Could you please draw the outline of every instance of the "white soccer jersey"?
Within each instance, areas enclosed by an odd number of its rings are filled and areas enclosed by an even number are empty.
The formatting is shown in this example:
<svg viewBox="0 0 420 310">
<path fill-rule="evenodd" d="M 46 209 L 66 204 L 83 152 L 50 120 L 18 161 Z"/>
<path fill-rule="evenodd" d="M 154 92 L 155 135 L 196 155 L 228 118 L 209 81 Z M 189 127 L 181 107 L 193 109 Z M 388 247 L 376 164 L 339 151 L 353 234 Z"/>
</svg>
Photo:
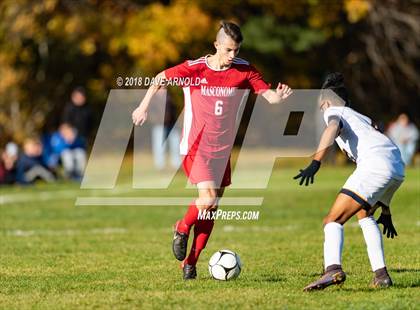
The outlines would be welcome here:
<svg viewBox="0 0 420 310">
<path fill-rule="evenodd" d="M 328 124 L 331 119 L 340 120 L 340 131 L 336 141 L 341 150 L 352 160 L 356 163 L 358 168 L 373 173 L 386 176 L 391 176 L 398 179 L 404 179 L 404 166 L 399 149 L 390 139 L 373 127 L 371 119 L 359 113 L 348 107 L 328 107 L 324 113 L 324 121 Z"/>
</svg>

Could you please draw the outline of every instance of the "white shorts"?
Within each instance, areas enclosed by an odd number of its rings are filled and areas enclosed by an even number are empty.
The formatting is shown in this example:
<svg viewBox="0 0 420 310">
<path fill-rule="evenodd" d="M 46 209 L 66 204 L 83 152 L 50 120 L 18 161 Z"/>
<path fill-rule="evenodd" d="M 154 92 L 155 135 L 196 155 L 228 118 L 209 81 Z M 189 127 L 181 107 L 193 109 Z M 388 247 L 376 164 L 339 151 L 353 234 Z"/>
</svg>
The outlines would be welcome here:
<svg viewBox="0 0 420 310">
<path fill-rule="evenodd" d="M 343 186 L 342 193 L 347 194 L 363 205 L 365 207 L 373 207 L 378 201 L 387 206 L 389 206 L 393 196 L 404 180 L 396 177 L 379 175 L 356 168 L 356 169 Z"/>
</svg>

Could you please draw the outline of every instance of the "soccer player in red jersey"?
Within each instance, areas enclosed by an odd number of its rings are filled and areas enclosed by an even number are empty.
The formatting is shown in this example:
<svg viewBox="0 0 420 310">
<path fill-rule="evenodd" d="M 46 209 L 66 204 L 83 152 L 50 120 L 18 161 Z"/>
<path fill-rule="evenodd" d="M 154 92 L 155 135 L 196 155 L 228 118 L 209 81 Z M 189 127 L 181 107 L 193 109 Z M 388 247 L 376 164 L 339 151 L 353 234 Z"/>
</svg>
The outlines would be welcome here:
<svg viewBox="0 0 420 310">
<path fill-rule="evenodd" d="M 173 242 L 173 252 L 177 260 L 182 261 L 184 279 L 196 279 L 196 265 L 199 255 L 206 245 L 214 225 L 214 219 L 199 219 L 199 210 L 212 212 L 218 208 L 218 200 L 222 197 L 225 187 L 231 185 L 230 155 L 235 137 L 236 129 L 235 124 L 240 105 L 249 90 L 262 95 L 269 103 L 280 103 L 293 92 L 287 85 L 279 83 L 275 90 L 270 90 L 270 85 L 265 82 L 261 74 L 245 60 L 237 57 L 243 38 L 240 29 L 236 24 L 229 22 L 222 22 L 214 44 L 217 52 L 213 55 L 208 55 L 194 60 L 190 60 L 160 72 L 155 78 L 156 83 L 149 88 L 139 107 L 133 111 L 132 116 L 134 125 L 141 125 L 147 120 L 147 111 L 152 98 L 162 85 L 175 81 L 183 87 L 185 104 L 183 135 L 180 147 L 181 154 L 184 155 L 183 168 L 191 183 L 196 184 L 199 198 L 191 203 L 183 219 L 176 223 Z M 187 257 L 187 247 L 190 231 L 194 225 L 194 235 L 191 251 Z"/>
</svg>

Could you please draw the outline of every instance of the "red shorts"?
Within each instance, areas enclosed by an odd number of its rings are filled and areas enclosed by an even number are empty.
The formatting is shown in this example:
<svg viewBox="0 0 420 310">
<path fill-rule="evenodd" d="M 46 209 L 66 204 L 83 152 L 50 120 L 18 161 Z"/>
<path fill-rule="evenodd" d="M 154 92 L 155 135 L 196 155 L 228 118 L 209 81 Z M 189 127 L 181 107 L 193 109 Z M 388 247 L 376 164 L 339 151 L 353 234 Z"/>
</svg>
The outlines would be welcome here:
<svg viewBox="0 0 420 310">
<path fill-rule="evenodd" d="M 229 186 L 231 183 L 231 176 L 230 157 L 227 161 L 224 158 L 220 159 L 203 158 L 202 156 L 196 155 L 185 155 L 183 161 L 183 169 L 189 180 L 193 184 L 195 184 L 206 181 L 214 181 L 217 188 Z"/>
</svg>

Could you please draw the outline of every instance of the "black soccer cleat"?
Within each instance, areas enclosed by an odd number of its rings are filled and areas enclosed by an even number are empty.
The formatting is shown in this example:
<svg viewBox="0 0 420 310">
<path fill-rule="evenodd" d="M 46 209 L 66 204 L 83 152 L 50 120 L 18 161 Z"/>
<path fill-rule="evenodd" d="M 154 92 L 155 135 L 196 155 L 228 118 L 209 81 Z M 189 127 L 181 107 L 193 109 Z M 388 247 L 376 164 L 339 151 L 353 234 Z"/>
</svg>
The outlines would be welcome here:
<svg viewBox="0 0 420 310">
<path fill-rule="evenodd" d="M 179 222 L 177 222 L 174 230 L 174 234 L 172 246 L 173 253 L 176 259 L 180 261 L 184 260 L 186 256 L 188 240 L 188 234 L 179 232 L 177 231 L 177 227 Z"/>
<path fill-rule="evenodd" d="M 331 285 L 337 285 L 343 283 L 346 279 L 346 275 L 343 270 L 339 269 L 334 269 L 336 270 L 327 271 L 316 281 L 313 282 L 304 288 L 304 292 L 305 291 L 321 290 Z"/>
<path fill-rule="evenodd" d="M 393 283 L 389 275 L 385 269 L 385 272 L 381 274 L 375 274 L 371 284 L 371 287 L 376 288 L 387 288 L 393 285 Z"/>
<path fill-rule="evenodd" d="M 183 276 L 184 280 L 191 280 L 196 278 L 197 276 L 196 267 L 195 265 L 191 265 L 185 264 L 183 267 Z"/>
</svg>

